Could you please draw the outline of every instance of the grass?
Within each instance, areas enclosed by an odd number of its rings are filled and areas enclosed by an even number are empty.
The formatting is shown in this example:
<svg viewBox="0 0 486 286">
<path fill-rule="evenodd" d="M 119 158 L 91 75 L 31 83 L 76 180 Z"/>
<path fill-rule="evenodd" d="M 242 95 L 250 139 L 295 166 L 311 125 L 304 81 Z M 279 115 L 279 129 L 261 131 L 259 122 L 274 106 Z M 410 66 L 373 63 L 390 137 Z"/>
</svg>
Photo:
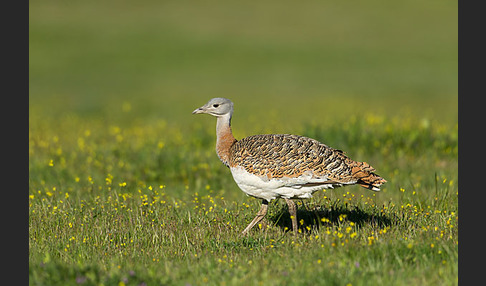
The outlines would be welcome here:
<svg viewBox="0 0 486 286">
<path fill-rule="evenodd" d="M 146 1 L 141 5 L 117 0 L 117 4 L 90 2 L 30 1 L 29 156 L 29 284 L 34 285 L 372 285 L 456 285 L 458 276 L 458 216 L 457 33 L 455 4 L 441 1 L 394 3 L 323 3 L 275 5 L 269 1 L 243 5 L 219 0 L 211 9 L 198 2 L 191 3 Z M 266 220 L 246 238 L 239 235 L 259 209 L 259 201 L 244 195 L 233 181 L 228 169 L 219 162 L 215 153 L 214 118 L 191 116 L 190 112 L 215 96 L 225 96 L 236 102 L 232 127 L 237 138 L 259 133 L 292 133 L 308 136 L 345 151 L 353 159 L 370 163 L 388 182 L 378 194 L 355 186 L 317 192 L 313 199 L 298 201 L 299 235 L 293 236 L 288 230 L 291 225 L 286 205 L 279 201 L 271 202 Z"/>
<path fill-rule="evenodd" d="M 365 285 L 371 282 L 381 284 L 455 284 L 457 280 L 458 215 L 457 202 L 457 129 L 431 122 L 427 126 L 422 121 L 401 123 L 383 118 L 366 126 L 358 121 L 331 124 L 325 132 L 317 126 L 307 128 L 302 132 L 317 138 L 333 138 L 337 142 L 333 146 L 344 146 L 353 153 L 352 157 L 366 157 L 389 182 L 380 194 L 356 187 L 349 187 L 315 193 L 315 198 L 299 202 L 298 216 L 301 221 L 301 235 L 295 237 L 287 232 L 291 225 L 287 208 L 280 202 L 271 203 L 267 223 L 247 237 L 241 237 L 240 233 L 259 209 L 259 201 L 245 196 L 237 189 L 227 169 L 220 164 L 213 153 L 214 145 L 213 125 L 185 133 L 163 121 L 136 123 L 125 127 L 105 126 L 97 120 L 68 117 L 55 128 L 54 122 L 32 121 L 30 136 L 29 249 L 31 283 L 92 284 L 114 284 L 122 282 L 128 285 L 151 284 L 222 284 L 261 283 L 278 285 L 315 283 Z M 361 142 L 357 145 L 339 144 L 343 142 Z M 368 121 L 377 120 L 371 114 Z"/>
</svg>

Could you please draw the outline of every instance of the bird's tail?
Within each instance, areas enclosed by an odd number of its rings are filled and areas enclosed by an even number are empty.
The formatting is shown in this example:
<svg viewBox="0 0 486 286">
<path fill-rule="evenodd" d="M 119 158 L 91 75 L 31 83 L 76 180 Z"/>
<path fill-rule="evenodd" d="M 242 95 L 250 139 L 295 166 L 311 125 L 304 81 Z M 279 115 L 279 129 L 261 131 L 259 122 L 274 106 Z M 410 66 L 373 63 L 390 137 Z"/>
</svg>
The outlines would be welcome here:
<svg viewBox="0 0 486 286">
<path fill-rule="evenodd" d="M 352 176 L 357 179 L 357 184 L 367 189 L 375 191 L 380 191 L 380 186 L 388 181 L 378 175 L 379 174 L 374 173 L 375 169 L 366 162 L 354 162 L 352 169 Z"/>
</svg>

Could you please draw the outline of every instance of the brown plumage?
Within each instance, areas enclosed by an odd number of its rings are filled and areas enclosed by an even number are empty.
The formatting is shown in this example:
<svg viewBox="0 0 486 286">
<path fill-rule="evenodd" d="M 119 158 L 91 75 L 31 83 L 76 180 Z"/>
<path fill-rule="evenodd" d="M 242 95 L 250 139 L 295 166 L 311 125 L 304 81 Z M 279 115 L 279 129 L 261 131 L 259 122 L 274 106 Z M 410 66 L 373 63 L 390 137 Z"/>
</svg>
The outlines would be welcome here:
<svg viewBox="0 0 486 286">
<path fill-rule="evenodd" d="M 219 158 L 225 165 L 229 167 L 235 181 L 244 192 L 251 196 L 262 199 L 262 207 L 254 219 L 242 233 L 245 234 L 264 217 L 267 211 L 269 201 L 279 198 L 284 198 L 288 205 L 292 220 L 293 230 L 297 231 L 296 205 L 291 198 L 310 198 L 313 192 L 326 188 L 332 188 L 346 185 L 357 184 L 370 190 L 379 191 L 380 186 L 387 181 L 375 173 L 375 169 L 365 162 L 357 162 L 347 157 L 343 151 L 332 148 L 316 140 L 302 136 L 286 134 L 277 134 L 255 135 L 244 138 L 238 141 L 233 137 L 230 124 L 233 111 L 233 104 L 230 100 L 222 98 L 213 98 L 205 105 L 195 110 L 192 114 L 207 113 L 217 117 L 217 137 L 216 150 Z"/>
<path fill-rule="evenodd" d="M 372 172 L 376 170 L 365 162 L 357 162 L 350 159 L 345 155 L 343 151 L 332 148 L 316 140 L 301 136 L 285 134 L 269 134 L 267 135 L 255 135 L 247 137 L 235 142 L 230 149 L 230 167 L 241 166 L 248 172 L 260 176 L 267 176 L 269 179 L 287 177 L 291 178 L 300 176 L 307 172 L 311 171 L 314 177 L 322 177 L 327 176 L 330 182 L 337 184 L 343 184 L 356 183 L 368 189 L 379 190 L 379 186 L 387 181 Z"/>
</svg>

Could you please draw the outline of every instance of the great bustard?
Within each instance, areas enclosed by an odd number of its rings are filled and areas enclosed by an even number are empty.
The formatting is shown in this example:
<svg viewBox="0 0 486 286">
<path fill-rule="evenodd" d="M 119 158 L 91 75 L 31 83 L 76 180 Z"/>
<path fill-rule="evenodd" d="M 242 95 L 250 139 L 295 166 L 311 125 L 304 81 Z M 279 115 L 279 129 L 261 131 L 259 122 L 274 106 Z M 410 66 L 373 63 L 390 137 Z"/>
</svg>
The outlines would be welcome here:
<svg viewBox="0 0 486 286">
<path fill-rule="evenodd" d="M 296 204 L 290 199 L 301 198 L 310 198 L 315 191 L 347 185 L 357 184 L 370 190 L 379 191 L 379 187 L 387 181 L 374 173 L 375 169 L 365 162 L 357 162 L 350 159 L 341 151 L 330 147 L 313 139 L 301 136 L 285 134 L 277 134 L 255 135 L 238 140 L 234 138 L 231 129 L 231 120 L 233 112 L 233 102 L 225 98 L 213 98 L 208 103 L 192 112 L 194 114 L 206 113 L 217 117 L 216 132 L 217 136 L 216 151 L 219 158 L 230 170 L 235 181 L 241 190 L 248 195 L 262 200 L 261 208 L 250 224 L 243 230 L 242 234 L 247 234 L 249 230 L 263 219 L 267 212 L 269 202 L 274 199 L 284 198 L 287 203 L 292 222 L 293 232 L 298 232 Z"/>
</svg>

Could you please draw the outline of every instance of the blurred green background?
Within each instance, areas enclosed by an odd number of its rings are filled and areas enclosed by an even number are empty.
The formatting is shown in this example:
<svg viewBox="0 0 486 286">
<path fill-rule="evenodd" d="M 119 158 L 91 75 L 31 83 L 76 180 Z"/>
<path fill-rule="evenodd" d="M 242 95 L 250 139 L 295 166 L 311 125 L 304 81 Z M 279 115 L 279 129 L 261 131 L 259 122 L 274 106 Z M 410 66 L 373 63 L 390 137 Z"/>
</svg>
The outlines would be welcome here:
<svg viewBox="0 0 486 286">
<path fill-rule="evenodd" d="M 255 123 L 277 118 L 286 120 L 272 127 L 272 132 L 291 132 L 306 123 L 316 123 L 369 113 L 427 118 L 453 124 L 457 121 L 458 56 L 457 1 L 302 1 L 141 1 L 44 1 L 34 0 L 29 2 L 29 84 L 31 113 L 48 116 L 70 113 L 129 121 L 139 118 L 160 118 L 184 124 L 198 120 L 190 116 L 191 111 L 213 97 L 228 97 L 235 102 L 235 124 L 241 128 L 248 122 Z M 261 122 L 245 134 L 267 131 Z"/>
</svg>

